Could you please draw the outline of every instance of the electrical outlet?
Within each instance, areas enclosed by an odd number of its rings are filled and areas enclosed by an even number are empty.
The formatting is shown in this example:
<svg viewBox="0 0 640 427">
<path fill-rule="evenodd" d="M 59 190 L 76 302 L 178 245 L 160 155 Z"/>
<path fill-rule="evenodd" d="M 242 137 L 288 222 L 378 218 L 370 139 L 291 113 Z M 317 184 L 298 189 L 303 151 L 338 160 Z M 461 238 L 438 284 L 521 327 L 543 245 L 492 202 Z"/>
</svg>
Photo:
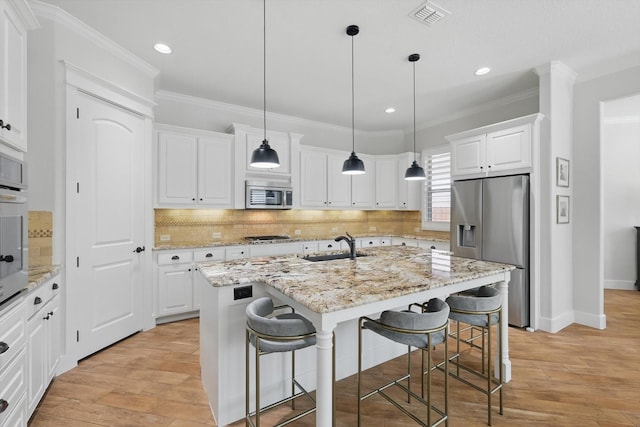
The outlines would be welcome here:
<svg viewBox="0 0 640 427">
<path fill-rule="evenodd" d="M 171 239 L 170 240 L 170 235 L 160 235 L 160 241 L 170 241 Z"/>
<path fill-rule="evenodd" d="M 301 230 L 295 230 L 294 233 L 296 235 L 301 235 Z"/>
<path fill-rule="evenodd" d="M 369 232 L 370 231 L 374 232 L 377 231 L 377 227 L 375 226 L 370 226 L 369 228 Z"/>
<path fill-rule="evenodd" d="M 213 232 L 212 234 L 212 238 L 216 239 L 220 239 L 221 237 L 221 233 L 219 232 Z"/>
</svg>

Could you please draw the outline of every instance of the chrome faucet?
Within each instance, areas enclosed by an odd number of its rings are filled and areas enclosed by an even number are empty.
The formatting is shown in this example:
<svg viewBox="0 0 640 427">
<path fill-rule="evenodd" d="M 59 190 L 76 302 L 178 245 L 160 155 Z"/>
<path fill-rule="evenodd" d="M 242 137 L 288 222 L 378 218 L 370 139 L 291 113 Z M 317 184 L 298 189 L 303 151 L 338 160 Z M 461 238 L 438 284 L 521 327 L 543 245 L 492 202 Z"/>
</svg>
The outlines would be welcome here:
<svg viewBox="0 0 640 427">
<path fill-rule="evenodd" d="M 338 242 L 342 240 L 346 241 L 349 246 L 350 252 L 350 259 L 356 259 L 356 241 L 354 237 L 352 236 L 347 232 L 345 232 L 346 236 L 342 235 L 335 238 L 335 241 Z"/>
</svg>

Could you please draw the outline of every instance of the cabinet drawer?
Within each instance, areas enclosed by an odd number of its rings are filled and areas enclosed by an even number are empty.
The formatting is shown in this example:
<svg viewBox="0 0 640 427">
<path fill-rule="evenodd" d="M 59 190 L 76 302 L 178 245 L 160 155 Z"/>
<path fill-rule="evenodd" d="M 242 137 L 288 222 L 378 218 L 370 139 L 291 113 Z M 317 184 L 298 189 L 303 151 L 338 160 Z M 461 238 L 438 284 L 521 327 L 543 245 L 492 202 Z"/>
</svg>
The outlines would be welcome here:
<svg viewBox="0 0 640 427">
<path fill-rule="evenodd" d="M 321 240 L 323 241 L 318 241 L 318 250 L 321 251 L 326 251 L 331 250 L 342 249 L 342 242 L 337 242 L 333 240 Z"/>
<path fill-rule="evenodd" d="M 303 253 L 307 254 L 308 253 L 314 253 L 319 251 L 318 242 L 316 241 L 313 241 L 309 242 L 304 242 L 303 245 Z"/>
<path fill-rule="evenodd" d="M 29 318 L 37 312 L 52 298 L 53 294 L 53 290 L 50 283 L 45 283 L 40 286 L 27 294 L 25 298 L 28 312 L 27 317 Z"/>
<path fill-rule="evenodd" d="M 211 261 L 224 260 L 225 258 L 225 250 L 222 248 L 211 248 L 213 249 L 198 250 L 194 251 L 194 258 L 195 262 Z"/>
<path fill-rule="evenodd" d="M 4 411 L 0 415 L 0 425 L 12 425 L 11 423 L 7 423 L 8 419 L 12 417 L 13 413 L 17 410 L 23 412 L 19 405 L 22 399 L 22 404 L 24 404 L 23 396 L 25 395 L 26 387 L 26 359 L 25 352 L 23 349 L 12 363 L 0 374 L 0 400 L 6 401 L 8 405 Z"/>
<path fill-rule="evenodd" d="M 162 253 L 158 255 L 158 265 L 169 265 L 174 264 L 189 263 L 193 261 L 193 252 L 190 251 L 186 252 L 178 252 Z"/>
<path fill-rule="evenodd" d="M 226 250 L 225 255 L 227 260 L 241 259 L 248 258 L 248 248 L 243 246 L 240 246 L 236 247 L 230 247 L 226 248 Z"/>
<path fill-rule="evenodd" d="M 0 373 L 23 347 L 24 348 L 26 341 L 26 309 L 24 301 L 22 301 L 0 318 L 0 342 L 4 350 L 0 355 Z M 0 382 L 1 385 L 5 382 Z"/>
<path fill-rule="evenodd" d="M 0 426 L 5 427 L 22 427 L 27 425 L 28 418 L 26 414 L 26 397 L 24 397 L 14 406 L 13 411 L 9 410 L 12 408 L 7 408 L 7 419 L 1 416 L 5 414 L 0 414 Z"/>
</svg>

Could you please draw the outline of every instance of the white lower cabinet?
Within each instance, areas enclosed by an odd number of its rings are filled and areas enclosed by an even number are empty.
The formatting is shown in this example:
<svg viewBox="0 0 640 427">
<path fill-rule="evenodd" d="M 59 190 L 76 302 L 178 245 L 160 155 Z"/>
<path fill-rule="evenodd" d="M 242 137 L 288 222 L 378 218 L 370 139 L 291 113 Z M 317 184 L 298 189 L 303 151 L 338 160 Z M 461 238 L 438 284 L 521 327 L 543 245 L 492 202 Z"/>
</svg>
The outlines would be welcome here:
<svg viewBox="0 0 640 427">
<path fill-rule="evenodd" d="M 217 247 L 192 250 L 159 251 L 154 256 L 156 266 L 155 270 L 156 308 L 156 317 L 161 320 L 169 316 L 180 315 L 198 311 L 200 307 L 200 300 L 197 288 L 195 284 L 195 278 L 198 273 L 197 263 L 203 262 L 228 259 L 224 247 Z"/>
<path fill-rule="evenodd" d="M 26 346 L 27 339 L 26 322 L 27 313 L 24 298 L 21 297 L 4 307 L 0 313 L 0 427 L 25 427 L 27 422 L 27 413 L 25 399 L 27 389 Z"/>
<path fill-rule="evenodd" d="M 62 326 L 62 320 L 59 275 L 43 283 L 40 287 L 26 295 L 27 306 L 32 312 L 27 322 L 27 415 L 31 415 L 37 406 L 55 375 L 61 352 Z"/>
</svg>

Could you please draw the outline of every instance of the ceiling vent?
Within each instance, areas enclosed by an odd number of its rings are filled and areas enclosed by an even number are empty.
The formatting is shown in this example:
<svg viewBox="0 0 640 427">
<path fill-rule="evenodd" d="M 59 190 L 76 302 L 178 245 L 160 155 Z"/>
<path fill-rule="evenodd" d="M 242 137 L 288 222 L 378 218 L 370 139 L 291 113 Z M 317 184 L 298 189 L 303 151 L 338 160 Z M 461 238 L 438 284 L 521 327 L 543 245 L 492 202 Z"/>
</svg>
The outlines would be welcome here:
<svg viewBox="0 0 640 427">
<path fill-rule="evenodd" d="M 451 14 L 450 12 L 435 4 L 433 2 L 427 1 L 411 13 L 410 16 L 419 21 L 427 25 L 432 25 L 440 21 L 444 17 Z"/>
</svg>

